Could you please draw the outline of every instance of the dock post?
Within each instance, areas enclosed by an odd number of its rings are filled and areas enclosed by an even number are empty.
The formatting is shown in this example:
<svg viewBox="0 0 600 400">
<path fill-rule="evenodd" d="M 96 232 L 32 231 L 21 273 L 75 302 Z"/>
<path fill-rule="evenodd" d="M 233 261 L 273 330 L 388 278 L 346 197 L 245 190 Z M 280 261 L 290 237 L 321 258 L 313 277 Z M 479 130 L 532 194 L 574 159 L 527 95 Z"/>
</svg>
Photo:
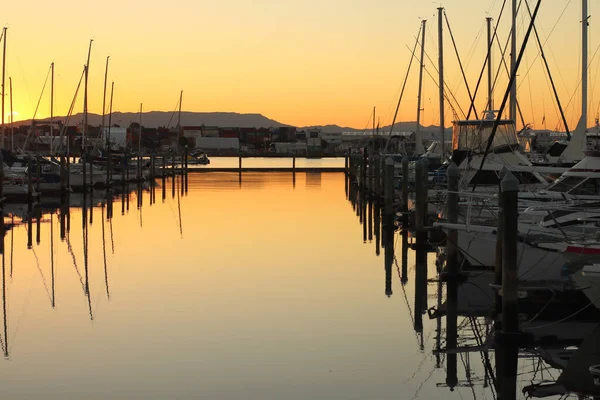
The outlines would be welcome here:
<svg viewBox="0 0 600 400">
<path fill-rule="evenodd" d="M 407 214 L 408 210 L 409 188 L 409 162 L 407 158 L 403 156 L 402 161 L 402 212 Z"/>
<path fill-rule="evenodd" d="M 384 184 L 384 215 L 383 226 L 388 228 L 393 218 L 394 206 L 394 163 L 393 158 L 389 157 L 385 159 Z"/>
<path fill-rule="evenodd" d="M 347 176 L 349 172 L 349 151 L 344 154 L 344 171 Z"/>
<path fill-rule="evenodd" d="M 366 191 L 367 177 L 368 152 L 368 149 L 365 147 L 363 150 L 363 154 L 361 158 L 360 171 L 360 182 L 359 187 L 362 193 Z"/>
<path fill-rule="evenodd" d="M 4 181 L 3 155 L 1 151 L 0 152 L 0 207 L 3 213 L 4 209 L 4 195 L 3 191 Z M 4 229 L 3 224 L 0 228 Z"/>
<path fill-rule="evenodd" d="M 373 153 L 368 156 L 368 170 L 367 195 L 368 193 L 370 199 L 373 199 L 374 197 L 375 192 L 374 187 L 374 175 L 375 165 Z"/>
<path fill-rule="evenodd" d="M 378 204 L 374 204 L 374 226 L 375 232 L 374 230 L 375 242 L 375 252 L 378 257 L 380 254 L 381 227 L 380 208 Z"/>
<path fill-rule="evenodd" d="M 27 196 L 29 207 L 29 211 L 31 214 L 31 207 L 33 199 L 33 161 L 31 156 L 29 154 L 28 159 L 28 189 Z"/>
<path fill-rule="evenodd" d="M 427 219 L 427 165 L 425 160 L 416 161 L 415 170 L 415 181 L 416 189 L 415 212 L 416 242 L 416 253 L 415 258 L 416 262 L 415 271 L 415 330 L 421 334 L 423 327 L 422 320 L 422 314 L 427 308 L 427 251 L 426 247 L 427 233 L 426 229 Z"/>
<path fill-rule="evenodd" d="M 87 182 L 87 161 L 85 155 L 84 157 L 84 152 L 82 147 L 82 150 L 80 160 L 83 164 L 82 164 L 83 192 L 86 193 L 87 189 L 86 180 Z"/>
<path fill-rule="evenodd" d="M 172 178 L 175 179 L 176 172 L 175 165 L 175 156 L 174 152 L 171 156 L 171 168 Z"/>
<path fill-rule="evenodd" d="M 175 156 L 176 155 L 172 154 L 172 198 L 176 197 L 175 196 L 175 187 L 176 183 L 175 168 Z"/>
<path fill-rule="evenodd" d="M 93 162 L 90 162 L 90 166 L 89 170 L 90 174 L 89 180 L 90 186 L 90 191 L 93 192 L 94 188 L 93 171 Z"/>
<path fill-rule="evenodd" d="M 62 154 L 60 157 L 60 188 L 61 204 L 63 203 L 65 198 L 66 192 L 66 171 L 65 158 Z"/>
<path fill-rule="evenodd" d="M 518 225 L 518 203 L 519 181 L 512 173 L 507 172 L 501 182 L 500 202 L 501 202 L 503 230 L 502 263 L 502 329 L 496 333 L 496 341 L 500 343 L 503 349 L 502 353 L 501 368 L 497 373 L 500 377 L 501 387 L 499 393 L 506 399 L 515 399 L 517 387 L 516 382 L 516 374 L 518 358 L 518 338 L 519 330 L 517 296 L 518 272 L 518 249 L 517 245 Z"/>
<path fill-rule="evenodd" d="M 166 158 L 165 154 L 162 154 L 161 160 L 162 166 L 162 201 L 164 202 L 166 198 Z"/>
<path fill-rule="evenodd" d="M 292 167 L 293 173 L 295 173 L 296 165 L 296 157 L 294 154 L 292 162 Z"/>
<path fill-rule="evenodd" d="M 238 156 L 238 165 L 239 173 L 243 172 L 242 171 L 242 152 L 241 148 L 240 148 Z"/>
<path fill-rule="evenodd" d="M 108 147 L 107 154 L 107 161 L 106 182 L 106 188 L 112 188 L 112 179 L 111 175 L 112 171 L 112 154 L 110 147 Z"/>
<path fill-rule="evenodd" d="M 380 191 L 381 182 L 380 178 L 381 174 L 381 164 L 379 155 L 374 155 L 373 158 L 373 198 L 377 204 L 379 203 L 381 194 Z"/>
<path fill-rule="evenodd" d="M 70 158 L 67 154 L 66 159 L 66 185 L 67 189 L 70 189 Z"/>
<path fill-rule="evenodd" d="M 37 198 L 38 202 L 41 196 L 41 187 L 40 187 L 42 171 L 41 164 L 41 158 L 38 154 L 36 157 L 36 190 Z"/>
<path fill-rule="evenodd" d="M 390 229 L 384 230 L 383 235 L 385 241 L 384 250 L 384 258 L 385 280 L 385 294 L 388 298 L 392 296 L 393 292 L 392 287 L 392 267 L 394 259 L 395 254 L 394 243 L 394 231 Z"/>
<path fill-rule="evenodd" d="M 188 147 L 186 144 L 185 149 L 185 180 L 184 184 L 185 192 L 186 194 L 188 190 L 188 174 L 189 170 L 188 169 L 189 165 L 188 154 Z"/>
<path fill-rule="evenodd" d="M 457 244 L 458 232 L 453 229 L 449 229 L 447 235 L 446 243 L 447 255 L 446 263 L 447 275 L 447 306 L 446 329 L 446 348 L 454 351 L 457 347 L 457 301 L 458 279 L 458 255 Z M 448 191 L 447 198 L 447 223 L 457 223 L 458 219 L 458 204 L 459 200 L 458 191 L 459 187 L 460 171 L 456 164 L 452 163 L 447 170 L 447 187 Z M 450 388 L 454 388 L 458 384 L 457 371 L 457 354 L 450 351 L 447 355 L 446 383 Z"/>
</svg>

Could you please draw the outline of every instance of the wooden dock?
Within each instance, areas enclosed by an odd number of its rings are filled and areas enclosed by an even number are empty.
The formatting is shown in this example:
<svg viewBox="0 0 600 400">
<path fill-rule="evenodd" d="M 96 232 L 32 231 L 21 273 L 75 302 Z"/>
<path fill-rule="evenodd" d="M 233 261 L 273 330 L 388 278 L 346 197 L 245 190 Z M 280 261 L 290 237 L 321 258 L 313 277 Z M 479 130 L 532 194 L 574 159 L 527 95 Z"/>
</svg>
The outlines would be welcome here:
<svg viewBox="0 0 600 400">
<path fill-rule="evenodd" d="M 218 172 L 245 173 L 249 172 L 268 173 L 278 172 L 287 173 L 343 173 L 346 171 L 344 167 L 271 167 L 244 167 L 240 168 L 236 167 L 212 167 L 208 166 L 194 167 L 190 166 L 187 170 L 188 173 L 201 173 Z M 182 169 L 177 167 L 175 169 L 176 173 L 181 173 Z M 172 172 L 173 168 L 166 168 L 167 174 Z"/>
</svg>

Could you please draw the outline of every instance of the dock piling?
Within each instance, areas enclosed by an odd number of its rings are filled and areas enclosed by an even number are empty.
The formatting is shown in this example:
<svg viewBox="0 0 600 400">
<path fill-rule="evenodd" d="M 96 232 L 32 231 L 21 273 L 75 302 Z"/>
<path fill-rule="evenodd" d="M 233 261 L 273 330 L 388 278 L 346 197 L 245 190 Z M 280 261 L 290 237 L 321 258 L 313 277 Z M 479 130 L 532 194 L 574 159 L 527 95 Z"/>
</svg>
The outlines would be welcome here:
<svg viewBox="0 0 600 400">
<path fill-rule="evenodd" d="M 384 180 L 384 219 L 383 226 L 387 227 L 393 217 L 394 207 L 394 162 L 391 157 L 387 157 L 385 161 Z"/>
<path fill-rule="evenodd" d="M 402 194 L 401 192 L 402 200 L 402 212 L 404 213 L 408 212 L 409 187 L 409 162 L 407 158 L 403 156 L 402 161 Z"/>
</svg>

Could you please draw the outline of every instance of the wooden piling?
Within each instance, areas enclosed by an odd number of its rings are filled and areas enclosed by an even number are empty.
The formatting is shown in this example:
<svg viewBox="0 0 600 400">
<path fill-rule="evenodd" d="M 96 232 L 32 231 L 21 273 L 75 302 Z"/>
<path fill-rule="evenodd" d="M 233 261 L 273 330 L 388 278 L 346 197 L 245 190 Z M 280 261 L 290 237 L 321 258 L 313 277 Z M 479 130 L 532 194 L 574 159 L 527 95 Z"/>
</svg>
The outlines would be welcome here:
<svg viewBox="0 0 600 400">
<path fill-rule="evenodd" d="M 384 220 L 383 225 L 385 228 L 393 217 L 394 209 L 394 162 L 391 157 L 387 157 L 385 161 L 384 180 Z"/>
<path fill-rule="evenodd" d="M 366 188 L 367 182 L 367 173 L 368 155 L 368 151 L 366 147 L 363 150 L 363 154 L 361 158 L 360 171 L 360 178 L 359 187 L 362 192 L 364 192 L 368 189 Z"/>
<path fill-rule="evenodd" d="M 427 222 L 427 165 L 425 160 L 418 160 L 415 165 L 415 186 L 416 190 L 415 203 L 416 250 L 415 261 L 416 261 L 415 270 L 415 330 L 421 333 L 423 328 L 422 319 L 422 314 L 427 308 L 427 252 L 426 248 L 427 232 L 425 229 Z"/>
<path fill-rule="evenodd" d="M 28 189 L 27 196 L 29 207 L 30 209 L 33 199 L 33 161 L 31 156 L 28 156 Z M 28 211 L 31 212 L 31 209 Z"/>
<path fill-rule="evenodd" d="M 381 157 L 378 155 L 374 155 L 373 158 L 373 197 L 377 203 L 379 203 L 381 196 Z"/>
<path fill-rule="evenodd" d="M 242 169 L 242 152 L 241 148 L 240 148 L 238 156 L 238 166 L 239 172 L 241 175 Z"/>
<path fill-rule="evenodd" d="M 501 181 L 501 188 L 500 199 L 502 211 L 503 236 L 502 251 L 502 330 L 496 333 L 496 340 L 503 349 L 500 363 L 501 369 L 497 374 L 500 378 L 501 386 L 499 392 L 503 399 L 516 399 L 517 386 L 516 381 L 516 375 L 518 360 L 518 341 L 519 329 L 517 295 L 518 275 L 518 249 L 517 245 L 518 225 L 518 203 L 519 181 L 512 173 L 508 172 Z"/>
<path fill-rule="evenodd" d="M 374 172 L 375 168 L 374 157 L 371 153 L 368 157 L 368 169 L 367 192 L 370 198 L 374 198 L 375 191 L 374 188 Z"/>
<path fill-rule="evenodd" d="M 500 195 L 502 204 L 503 216 L 503 240 L 502 263 L 502 318 L 503 324 L 502 328 L 505 333 L 517 333 L 519 329 L 517 307 L 517 287 L 518 277 L 517 273 L 518 267 L 517 247 L 518 223 L 518 200 L 519 182 L 515 176 L 509 172 L 505 176 L 501 184 L 502 191 Z"/>
<path fill-rule="evenodd" d="M 0 152 L 0 207 L 3 211 L 4 209 L 4 196 L 3 192 L 4 180 L 3 155 L 1 151 Z"/>
<path fill-rule="evenodd" d="M 65 158 L 62 154 L 60 157 L 60 188 L 61 204 L 63 203 L 66 196 L 66 169 Z"/>
<path fill-rule="evenodd" d="M 344 155 L 344 170 L 346 175 L 348 175 L 349 171 L 349 152 Z"/>
<path fill-rule="evenodd" d="M 188 189 L 188 177 L 189 179 L 188 172 L 188 161 L 189 163 L 188 156 L 188 147 L 186 144 L 185 148 L 184 153 L 185 151 L 184 157 L 185 155 L 185 173 L 184 175 L 185 177 L 182 188 L 184 189 L 185 193 L 187 193 Z"/>
<path fill-rule="evenodd" d="M 69 190 L 70 190 L 70 158 L 67 154 L 66 159 L 66 185 Z"/>
<path fill-rule="evenodd" d="M 106 188 L 112 188 L 112 167 L 113 169 L 112 162 L 112 152 L 109 145 L 107 152 L 106 173 Z"/>
<path fill-rule="evenodd" d="M 41 164 L 41 158 L 38 154 L 36 157 L 36 181 L 35 186 L 37 198 L 39 200 L 41 196 L 41 186 L 40 188 L 41 182 L 42 171 Z"/>
<path fill-rule="evenodd" d="M 408 212 L 409 187 L 409 163 L 408 158 L 404 157 L 402 159 L 402 190 L 401 194 L 402 198 L 402 212 L 404 213 Z"/>
<path fill-rule="evenodd" d="M 174 181 L 176 173 L 175 160 L 175 155 L 173 152 L 171 159 L 172 166 L 171 169 L 173 181 Z"/>
<path fill-rule="evenodd" d="M 457 348 L 457 301 L 458 279 L 458 250 L 457 246 L 458 232 L 453 229 L 449 229 L 447 235 L 446 243 L 447 255 L 446 263 L 447 275 L 447 306 L 446 329 L 446 349 L 453 350 Z M 458 219 L 458 206 L 459 200 L 458 191 L 459 187 L 460 171 L 456 164 L 452 163 L 447 170 L 447 186 L 448 190 L 447 199 L 447 223 L 457 223 Z M 457 371 L 457 355 L 450 351 L 447 356 L 446 379 L 446 383 L 450 388 L 454 388 L 458 384 Z"/>
</svg>

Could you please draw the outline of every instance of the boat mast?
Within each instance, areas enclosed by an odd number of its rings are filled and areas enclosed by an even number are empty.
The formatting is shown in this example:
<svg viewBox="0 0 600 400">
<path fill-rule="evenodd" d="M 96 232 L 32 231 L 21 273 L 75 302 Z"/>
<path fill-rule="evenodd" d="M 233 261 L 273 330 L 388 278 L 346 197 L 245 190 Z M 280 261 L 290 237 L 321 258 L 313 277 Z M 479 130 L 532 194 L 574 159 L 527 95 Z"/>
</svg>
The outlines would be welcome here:
<svg viewBox="0 0 600 400">
<path fill-rule="evenodd" d="M 54 146 L 53 145 L 54 140 L 53 127 L 54 117 L 53 119 L 54 93 L 54 62 L 52 62 L 51 65 L 51 87 L 50 110 L 50 155 L 53 155 Z"/>
<path fill-rule="evenodd" d="M 87 131 L 88 117 L 88 103 L 87 105 L 88 97 L 88 80 L 91 51 L 93 40 L 91 38 L 89 45 L 87 61 L 85 68 L 84 79 L 84 110 L 83 123 L 84 123 L 82 135 L 82 145 L 81 143 L 82 155 L 83 155 L 85 148 L 85 144 Z M 85 176 L 84 181 L 85 183 Z"/>
<path fill-rule="evenodd" d="M 13 122 L 14 118 L 13 109 L 12 82 L 12 78 L 10 77 L 9 77 L 9 81 L 10 101 L 10 106 L 11 114 L 10 118 L 11 134 L 11 151 L 14 152 L 14 127 Z"/>
<path fill-rule="evenodd" d="M 439 90 L 440 134 L 442 153 L 442 161 L 444 160 L 446 152 L 445 147 L 445 127 L 444 104 L 444 86 L 443 63 L 443 12 L 444 8 L 439 6 L 438 11 L 438 37 L 439 45 L 438 43 L 439 54 L 438 59 L 439 81 Z"/>
<path fill-rule="evenodd" d="M 180 95 L 178 113 L 177 132 L 177 149 L 179 149 L 179 145 L 181 137 L 181 126 L 180 124 L 181 120 L 182 100 L 183 90 L 181 90 Z"/>
<path fill-rule="evenodd" d="M 3 27 L 3 46 L 2 69 L 2 80 L 1 84 L 2 88 L 2 98 L 1 105 L 2 111 L 1 109 L 2 115 L 1 119 L 2 129 L 2 137 L 0 141 L 0 147 L 4 149 L 5 123 L 5 84 L 6 50 L 6 43 L 7 27 Z"/>
<path fill-rule="evenodd" d="M 515 73 L 515 76 L 512 80 L 512 84 L 510 88 L 509 119 L 513 121 L 516 127 L 516 117 L 517 87 L 516 74 L 515 67 L 517 54 L 516 43 L 516 28 L 517 6 L 517 0 L 512 0 L 512 17 L 511 40 L 511 51 L 510 66 L 512 73 Z"/>
<path fill-rule="evenodd" d="M 114 84 L 114 80 L 111 85 L 111 89 L 109 107 L 108 125 L 108 129 L 106 145 L 107 150 L 110 151 L 111 128 L 112 124 L 112 112 L 113 102 Z"/>
<path fill-rule="evenodd" d="M 418 156 L 423 153 L 423 146 L 421 136 L 420 128 L 421 108 L 422 86 L 424 63 L 424 48 L 425 40 L 426 20 L 422 20 L 422 25 L 421 51 L 420 60 L 420 67 L 418 89 L 417 119 L 416 125 L 415 140 L 415 152 Z"/>
<path fill-rule="evenodd" d="M 103 95 L 102 112 L 101 129 L 100 133 L 102 137 L 104 136 L 105 112 L 106 111 L 105 107 L 106 99 L 107 83 L 107 79 L 109 63 L 110 56 L 107 56 L 106 61 L 105 73 L 104 80 Z"/>
<path fill-rule="evenodd" d="M 486 18 L 487 24 L 487 33 L 488 55 L 488 63 L 487 67 L 488 71 L 487 70 L 488 86 L 488 111 L 493 111 L 493 82 L 492 59 L 492 50 L 493 46 L 492 37 L 492 20 L 491 16 Z"/>
<path fill-rule="evenodd" d="M 587 129 L 587 109 L 588 87 L 588 21 L 589 17 L 588 14 L 588 0 L 582 0 L 582 105 L 581 103 L 582 111 L 582 116 L 581 116 L 584 126 L 583 136 Z"/>
<path fill-rule="evenodd" d="M 142 132 L 142 117 L 143 103 L 140 103 L 139 122 L 138 146 L 138 155 L 137 159 L 138 163 L 137 174 L 138 179 L 141 179 L 142 174 L 141 173 L 141 154 Z"/>
</svg>

